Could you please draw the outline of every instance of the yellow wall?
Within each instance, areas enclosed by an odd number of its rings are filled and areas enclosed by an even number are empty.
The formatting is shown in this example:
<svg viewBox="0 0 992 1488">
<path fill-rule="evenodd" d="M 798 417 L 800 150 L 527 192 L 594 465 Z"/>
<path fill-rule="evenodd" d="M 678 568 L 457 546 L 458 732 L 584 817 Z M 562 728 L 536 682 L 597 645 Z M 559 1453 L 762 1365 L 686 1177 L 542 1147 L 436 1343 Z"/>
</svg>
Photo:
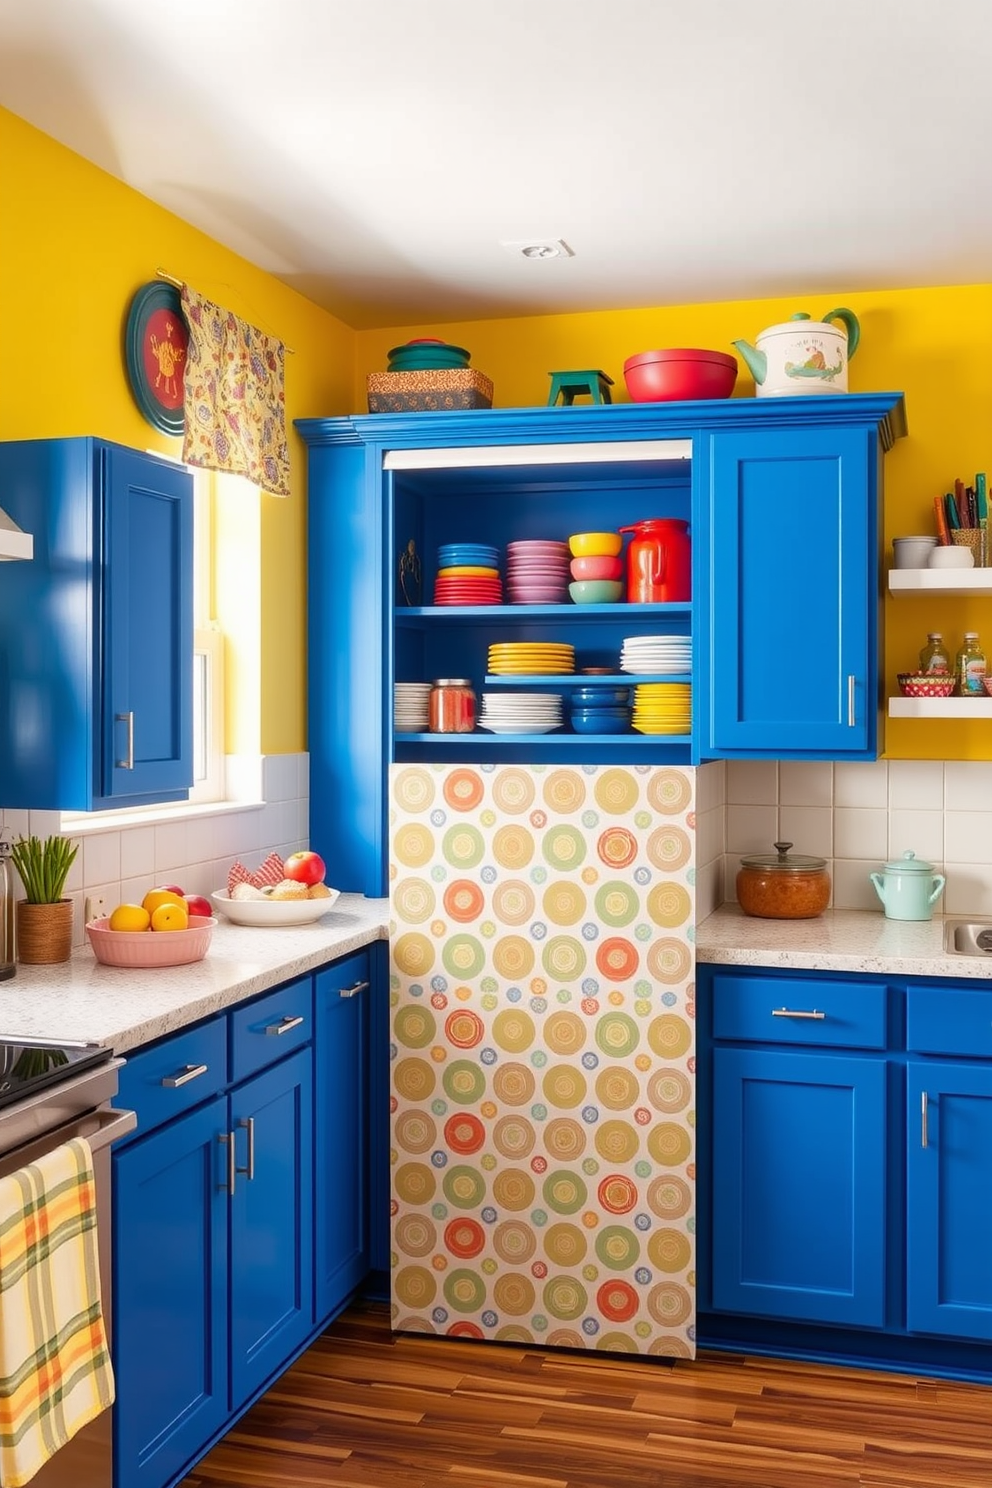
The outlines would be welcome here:
<svg viewBox="0 0 992 1488">
<path fill-rule="evenodd" d="M 970 286 L 713 304 L 470 323 L 429 324 L 357 333 L 352 407 L 364 409 L 366 373 L 385 369 L 388 349 L 417 335 L 438 335 L 471 351 L 473 365 L 494 379 L 496 406 L 522 406 L 546 403 L 552 369 L 601 368 L 615 380 L 614 401 L 626 401 L 622 365 L 628 356 L 653 347 L 698 346 L 730 351 L 734 339 L 753 340 L 762 329 L 804 309 L 817 319 L 840 302 L 854 310 L 862 326 L 862 343 L 851 365 L 850 391 L 905 391 L 910 434 L 886 456 L 885 567 L 889 565 L 892 536 L 934 532 L 932 497 L 951 488 L 957 475 L 970 484 L 979 469 L 992 473 L 992 362 L 987 347 L 992 319 L 992 285 Z M 895 673 L 914 667 L 928 629 L 940 629 L 954 649 L 965 629 L 977 629 L 992 658 L 992 609 L 987 600 L 934 600 L 917 597 L 886 601 L 885 692 L 896 693 Z M 989 758 L 992 730 L 987 722 L 892 719 L 886 724 L 886 754 L 896 758 Z M 783 575 L 784 592 L 802 604 L 801 554 L 794 573 Z M 735 395 L 752 396 L 754 387 L 742 362 Z M 816 512 L 810 511 L 810 539 L 816 541 Z"/>
<path fill-rule="evenodd" d="M 305 449 L 292 428 L 293 417 L 347 412 L 353 376 L 353 331 L 257 268 L 8 112 L 0 109 L 0 158 L 3 162 L 0 223 L 0 438 L 92 435 L 179 456 L 182 440 L 158 433 L 142 417 L 127 384 L 122 344 L 128 308 L 135 291 L 162 268 L 285 342 L 295 353 L 286 357 L 286 401 L 289 426 L 292 495 L 287 499 L 249 497 L 242 509 L 218 521 L 221 604 L 227 594 L 229 609 L 219 617 L 231 634 L 231 674 L 256 677 L 255 685 L 232 688 L 227 747 L 231 751 L 274 753 L 298 751 L 306 745 L 305 644 Z"/>
<path fill-rule="evenodd" d="M 856 310 L 864 336 L 851 370 L 851 391 L 904 390 L 911 434 L 886 457 L 885 543 L 897 534 L 932 531 L 932 497 L 982 468 L 992 469 L 992 362 L 985 344 L 992 319 L 992 286 L 986 285 L 688 306 L 354 331 L 274 279 L 1 108 L 0 159 L 4 161 L 0 218 L 0 438 L 90 434 L 178 455 L 182 443 L 152 429 L 141 416 L 127 386 L 122 336 L 131 297 L 161 267 L 294 347 L 285 365 L 293 495 L 286 501 L 266 496 L 218 515 L 221 618 L 233 634 L 230 750 L 277 753 L 305 748 L 305 450 L 292 428 L 292 419 L 365 409 L 365 374 L 385 367 L 388 348 L 415 335 L 438 334 L 471 350 L 473 364 L 493 377 L 499 407 L 545 403 L 551 369 L 600 366 L 614 378 L 617 401 L 625 399 L 621 366 L 628 355 L 654 346 L 699 345 L 724 349 L 801 308 L 818 317 L 839 301 Z M 895 673 L 913 665 L 927 630 L 939 627 L 954 647 L 965 628 L 977 629 L 992 649 L 992 611 L 984 600 L 935 601 L 917 598 L 886 601 L 885 691 L 895 691 Z M 981 723 L 889 720 L 886 752 L 894 758 L 986 758 L 991 730 Z M 802 593 L 801 566 L 792 577 L 797 602 Z M 752 386 L 742 375 L 736 395 L 751 396 Z"/>
</svg>

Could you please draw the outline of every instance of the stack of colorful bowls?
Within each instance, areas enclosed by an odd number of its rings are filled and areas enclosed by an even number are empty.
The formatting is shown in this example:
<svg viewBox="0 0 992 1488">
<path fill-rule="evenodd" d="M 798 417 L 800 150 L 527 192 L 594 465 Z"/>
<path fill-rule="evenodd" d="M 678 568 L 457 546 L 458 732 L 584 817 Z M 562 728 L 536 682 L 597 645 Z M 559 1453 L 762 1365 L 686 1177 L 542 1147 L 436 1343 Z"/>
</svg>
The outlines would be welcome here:
<svg viewBox="0 0 992 1488">
<path fill-rule="evenodd" d="M 634 690 L 633 729 L 639 733 L 652 735 L 675 734 L 688 734 L 691 724 L 691 685 L 687 683 L 648 683 L 637 685 Z"/>
<path fill-rule="evenodd" d="M 388 371 L 393 372 L 404 372 L 426 370 L 449 370 L 468 368 L 471 355 L 467 350 L 444 342 L 438 338 L 418 338 L 388 351 Z"/>
<path fill-rule="evenodd" d="M 590 532 L 571 535 L 568 544 L 572 556 L 570 569 L 573 581 L 569 585 L 570 595 L 574 603 L 616 603 L 623 599 L 622 562 L 619 556 L 623 537 L 617 532 Z"/>
<path fill-rule="evenodd" d="M 510 603 L 522 604 L 560 603 L 565 600 L 569 571 L 568 544 L 553 540 L 520 540 L 507 544 L 507 586 Z"/>
<path fill-rule="evenodd" d="M 497 605 L 502 603 L 503 594 L 498 565 L 498 548 L 487 544 L 451 543 L 442 545 L 438 550 L 438 569 L 434 591 L 434 605 Z"/>
<path fill-rule="evenodd" d="M 629 689 L 598 685 L 573 688 L 570 695 L 570 718 L 574 732 L 589 734 L 607 734 L 626 733 L 630 730 L 631 712 L 629 704 Z"/>
</svg>

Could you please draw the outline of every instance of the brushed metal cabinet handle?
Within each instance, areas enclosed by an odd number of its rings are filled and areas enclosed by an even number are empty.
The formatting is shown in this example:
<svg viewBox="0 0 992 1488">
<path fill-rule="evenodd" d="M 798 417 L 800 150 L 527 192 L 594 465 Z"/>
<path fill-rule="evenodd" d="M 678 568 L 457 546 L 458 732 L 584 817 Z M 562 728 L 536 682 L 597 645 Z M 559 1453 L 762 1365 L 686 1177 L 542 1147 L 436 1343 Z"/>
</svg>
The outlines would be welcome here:
<svg viewBox="0 0 992 1488">
<path fill-rule="evenodd" d="M 792 1010 L 785 1007 L 778 1009 L 772 1009 L 770 1014 L 774 1017 L 784 1017 L 801 1019 L 824 1020 L 826 1015 L 823 1011 L 817 1010 Z"/>
<path fill-rule="evenodd" d="M 132 710 L 127 712 L 115 714 L 115 720 L 127 723 L 127 755 L 125 760 L 116 760 L 116 767 L 129 770 L 134 770 L 134 714 Z"/>
<path fill-rule="evenodd" d="M 925 1089 L 921 1094 L 921 1147 L 925 1149 L 928 1147 L 928 1095 Z"/>
<path fill-rule="evenodd" d="M 208 1072 L 208 1065 L 202 1064 L 187 1064 L 181 1072 L 163 1078 L 160 1083 L 164 1088 L 171 1089 L 178 1088 L 203 1075 Z"/>
<path fill-rule="evenodd" d="M 852 728 L 856 726 L 855 704 L 855 676 L 851 674 L 847 678 L 848 686 L 848 726 Z"/>
<path fill-rule="evenodd" d="M 235 1192 L 237 1168 L 236 1164 L 235 1141 L 234 1131 L 218 1134 L 218 1141 L 227 1146 L 227 1183 L 222 1182 L 217 1186 L 233 1197 Z"/>
<path fill-rule="evenodd" d="M 246 1175 L 248 1180 L 252 1181 L 255 1176 L 255 1127 L 254 1118 L 240 1118 L 238 1126 L 247 1130 L 248 1141 L 247 1154 L 247 1164 L 244 1168 L 236 1166 L 235 1171 Z"/>
<path fill-rule="evenodd" d="M 350 998 L 369 988 L 370 984 L 368 980 L 362 980 L 347 988 L 339 988 L 339 996 L 343 998 Z"/>
<path fill-rule="evenodd" d="M 266 1026 L 264 1031 L 267 1036 L 280 1036 L 299 1026 L 305 1021 L 303 1015 L 285 1015 L 279 1023 Z"/>
</svg>

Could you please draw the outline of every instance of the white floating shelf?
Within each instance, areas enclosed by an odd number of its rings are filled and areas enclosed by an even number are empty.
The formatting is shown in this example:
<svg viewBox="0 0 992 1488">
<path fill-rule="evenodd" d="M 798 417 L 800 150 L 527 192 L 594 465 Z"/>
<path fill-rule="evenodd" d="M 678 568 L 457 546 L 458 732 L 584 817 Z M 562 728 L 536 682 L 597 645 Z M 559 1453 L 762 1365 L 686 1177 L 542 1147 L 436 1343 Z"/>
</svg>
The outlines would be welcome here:
<svg viewBox="0 0 992 1488">
<path fill-rule="evenodd" d="M 893 595 L 924 593 L 931 596 L 937 595 L 975 597 L 992 596 L 992 568 L 935 570 L 927 569 L 890 569 L 888 576 L 889 592 Z"/>
<path fill-rule="evenodd" d="M 888 716 L 905 718 L 976 719 L 992 719 L 992 697 L 972 698 L 959 697 L 939 698 L 912 698 L 899 696 L 888 698 Z"/>
</svg>

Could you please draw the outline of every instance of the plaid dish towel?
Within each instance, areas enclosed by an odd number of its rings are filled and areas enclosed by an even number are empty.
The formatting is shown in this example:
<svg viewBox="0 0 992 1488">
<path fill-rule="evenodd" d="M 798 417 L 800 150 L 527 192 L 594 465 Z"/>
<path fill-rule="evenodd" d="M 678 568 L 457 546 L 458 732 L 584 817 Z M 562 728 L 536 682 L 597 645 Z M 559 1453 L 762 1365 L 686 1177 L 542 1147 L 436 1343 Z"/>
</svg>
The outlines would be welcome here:
<svg viewBox="0 0 992 1488">
<path fill-rule="evenodd" d="M 29 1482 L 50 1457 L 114 1400 L 114 1383 L 101 1306 L 96 1225 L 96 1196 L 91 1152 L 87 1141 L 76 1138 L 0 1181 L 0 1488 L 17 1488 Z"/>
</svg>

